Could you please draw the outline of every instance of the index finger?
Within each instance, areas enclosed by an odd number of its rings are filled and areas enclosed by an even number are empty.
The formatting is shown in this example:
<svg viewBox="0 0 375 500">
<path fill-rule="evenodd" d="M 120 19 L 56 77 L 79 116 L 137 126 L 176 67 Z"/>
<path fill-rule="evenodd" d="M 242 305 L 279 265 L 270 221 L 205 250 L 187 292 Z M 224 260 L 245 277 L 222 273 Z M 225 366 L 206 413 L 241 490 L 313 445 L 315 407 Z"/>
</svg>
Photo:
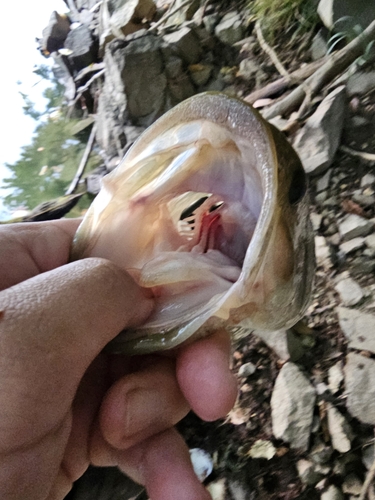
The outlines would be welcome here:
<svg viewBox="0 0 375 500">
<path fill-rule="evenodd" d="M 80 219 L 62 219 L 53 221 L 0 225 L 0 290 L 3 290 L 41 273 L 60 267 L 68 262 L 71 243 L 80 222 Z"/>
</svg>

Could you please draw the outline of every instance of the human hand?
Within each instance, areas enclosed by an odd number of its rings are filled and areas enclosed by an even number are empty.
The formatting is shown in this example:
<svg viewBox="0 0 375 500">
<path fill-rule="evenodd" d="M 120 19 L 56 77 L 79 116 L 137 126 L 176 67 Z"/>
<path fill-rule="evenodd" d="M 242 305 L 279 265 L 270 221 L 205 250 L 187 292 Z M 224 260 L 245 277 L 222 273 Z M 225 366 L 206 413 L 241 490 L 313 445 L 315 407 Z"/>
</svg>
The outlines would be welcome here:
<svg viewBox="0 0 375 500">
<path fill-rule="evenodd" d="M 90 464 L 105 466 L 116 465 L 135 480 L 145 485 L 152 500 L 207 500 L 209 496 L 194 474 L 186 445 L 172 427 L 192 408 L 202 419 L 213 420 L 226 414 L 233 405 L 236 395 L 236 382 L 229 369 L 229 340 L 226 332 L 218 332 L 213 336 L 178 349 L 174 358 L 156 355 L 133 358 L 102 353 L 103 347 L 123 329 L 140 324 L 146 320 L 153 306 L 128 274 L 104 259 L 87 259 L 67 264 L 72 237 L 77 227 L 78 221 L 64 220 L 53 222 L 0 226 L 0 484 L 1 498 L 5 500 L 61 500 Z"/>
</svg>

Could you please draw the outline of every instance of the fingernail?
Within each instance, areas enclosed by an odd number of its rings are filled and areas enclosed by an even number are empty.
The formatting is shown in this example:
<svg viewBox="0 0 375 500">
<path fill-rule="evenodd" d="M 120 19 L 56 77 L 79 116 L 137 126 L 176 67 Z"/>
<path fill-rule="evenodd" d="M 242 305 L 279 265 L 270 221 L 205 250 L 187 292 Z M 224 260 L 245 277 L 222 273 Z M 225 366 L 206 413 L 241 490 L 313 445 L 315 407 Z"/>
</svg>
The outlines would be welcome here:
<svg viewBox="0 0 375 500">
<path fill-rule="evenodd" d="M 139 434 L 144 434 L 146 438 L 149 434 L 147 432 L 151 427 L 153 432 L 156 427 L 161 429 L 163 428 L 162 413 L 162 407 L 160 393 L 156 391 L 152 391 L 140 388 L 129 391 L 126 395 L 122 410 L 123 414 L 122 421 L 124 422 L 123 427 L 123 433 L 122 440 L 123 444 L 129 445 L 129 442 L 134 440 Z"/>
</svg>

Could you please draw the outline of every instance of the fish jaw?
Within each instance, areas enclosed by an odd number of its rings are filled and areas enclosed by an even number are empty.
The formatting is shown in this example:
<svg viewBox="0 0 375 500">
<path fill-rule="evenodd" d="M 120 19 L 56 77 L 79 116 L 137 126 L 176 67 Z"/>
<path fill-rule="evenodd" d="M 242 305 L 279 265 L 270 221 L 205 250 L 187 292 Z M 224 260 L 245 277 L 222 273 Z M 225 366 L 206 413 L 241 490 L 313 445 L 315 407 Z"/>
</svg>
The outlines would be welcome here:
<svg viewBox="0 0 375 500">
<path fill-rule="evenodd" d="M 105 178 L 102 190 L 94 202 L 76 235 L 72 253 L 73 259 L 91 256 L 108 258 L 129 272 L 140 285 L 150 289 L 155 298 L 156 308 L 146 324 L 136 330 L 123 332 L 115 340 L 112 349 L 133 354 L 172 348 L 194 337 L 205 335 L 219 326 L 246 324 L 247 328 L 272 329 L 298 320 L 305 308 L 311 280 L 310 266 L 300 264 L 311 252 L 300 253 L 300 247 L 311 247 L 303 239 L 310 230 L 304 202 L 293 208 L 286 202 L 285 187 L 280 186 L 279 178 L 285 177 L 288 185 L 287 164 L 284 160 L 292 155 L 279 153 L 286 143 L 249 105 L 221 94 L 202 94 L 185 101 L 165 115 L 146 131 L 130 150 L 119 167 Z M 179 218 L 192 206 L 197 207 L 187 221 Z M 305 272 L 304 280 L 295 274 Z"/>
</svg>

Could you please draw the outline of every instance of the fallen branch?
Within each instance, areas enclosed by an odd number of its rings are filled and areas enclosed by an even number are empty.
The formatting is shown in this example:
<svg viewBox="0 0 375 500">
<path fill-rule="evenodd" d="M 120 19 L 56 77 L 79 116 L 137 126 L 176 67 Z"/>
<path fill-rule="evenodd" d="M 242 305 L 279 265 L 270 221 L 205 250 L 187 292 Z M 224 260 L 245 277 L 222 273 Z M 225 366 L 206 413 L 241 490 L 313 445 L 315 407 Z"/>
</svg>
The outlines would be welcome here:
<svg viewBox="0 0 375 500">
<path fill-rule="evenodd" d="M 351 156 L 358 157 L 366 161 L 373 162 L 375 162 L 375 154 L 364 152 L 354 150 L 346 146 L 342 145 L 339 149 L 343 152 L 348 154 Z"/>
<path fill-rule="evenodd" d="M 159 28 L 166 21 L 180 10 L 191 3 L 191 0 L 187 0 L 181 4 L 171 11 L 168 11 L 159 21 L 149 28 L 149 32 L 153 31 Z"/>
<path fill-rule="evenodd" d="M 303 102 L 306 95 L 310 98 L 318 93 L 325 85 L 329 83 L 342 72 L 359 57 L 363 54 L 365 48 L 370 41 L 375 39 L 375 19 L 363 32 L 345 47 L 339 51 L 332 54 L 322 67 L 320 68 L 303 83 L 295 89 L 287 96 L 264 111 L 263 116 L 267 119 L 280 115 L 288 114 Z"/>
<path fill-rule="evenodd" d="M 252 104 L 259 99 L 267 98 L 276 94 L 283 92 L 289 88 L 292 84 L 292 82 L 304 80 L 310 76 L 319 68 L 325 63 L 325 58 L 313 62 L 303 67 L 296 70 L 290 74 L 291 80 L 288 80 L 285 76 L 275 81 L 268 84 L 264 87 L 260 89 L 254 91 L 247 96 L 244 100 Z"/>
<path fill-rule="evenodd" d="M 94 124 L 91 131 L 88 142 L 83 155 L 75 176 L 67 190 L 66 195 L 73 194 L 76 189 L 83 174 L 93 147 L 96 135 L 97 126 Z"/>
<path fill-rule="evenodd" d="M 281 75 L 285 78 L 290 82 L 292 81 L 292 76 L 288 72 L 284 66 L 279 59 L 276 53 L 272 48 L 265 40 L 261 28 L 260 22 L 258 19 L 255 24 L 255 29 L 258 41 L 262 49 L 270 58 L 274 65 Z"/>
<path fill-rule="evenodd" d="M 69 119 L 74 108 L 78 100 L 82 97 L 83 93 L 87 91 L 90 87 L 93 82 L 100 77 L 105 74 L 105 69 L 103 69 L 97 73 L 90 78 L 85 85 L 78 88 L 77 91 L 75 98 L 69 103 L 69 108 L 67 114 L 67 119 Z"/>
</svg>

